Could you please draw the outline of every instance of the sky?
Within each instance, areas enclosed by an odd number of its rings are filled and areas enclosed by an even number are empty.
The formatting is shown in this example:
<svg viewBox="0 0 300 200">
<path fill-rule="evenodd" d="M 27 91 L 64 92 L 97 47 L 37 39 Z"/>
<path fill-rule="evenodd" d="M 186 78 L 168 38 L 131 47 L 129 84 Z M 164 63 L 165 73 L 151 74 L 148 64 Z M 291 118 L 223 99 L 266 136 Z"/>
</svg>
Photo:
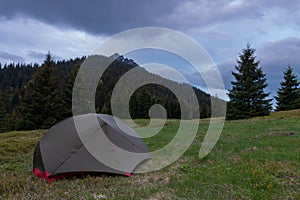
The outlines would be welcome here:
<svg viewBox="0 0 300 200">
<path fill-rule="evenodd" d="M 282 72 L 289 64 L 293 67 L 296 75 L 300 76 L 300 1 L 296 0 L 285 1 L 281 0 L 172 0 L 165 1 L 157 0 L 126 0 L 122 1 L 114 0 L 93 0 L 87 1 L 71 0 L 54 0 L 50 1 L 32 0 L 0 0 L 0 60 L 1 64 L 13 62 L 41 63 L 45 57 L 46 52 L 50 51 L 56 60 L 67 59 L 89 54 L 98 44 L 115 34 L 134 28 L 147 27 L 162 27 L 182 32 L 196 41 L 205 49 L 217 66 L 222 75 L 226 89 L 230 89 L 230 82 L 233 78 L 231 74 L 233 70 L 239 55 L 249 42 L 256 51 L 256 56 L 267 77 L 269 86 L 266 91 L 271 92 L 270 98 L 274 96 L 282 80 Z M 161 58 L 155 60 L 172 66 L 177 70 L 181 69 L 193 85 L 203 88 L 203 82 L 194 77 L 194 72 L 183 70 L 187 68 L 185 61 L 178 61 L 170 55 L 161 54 Z M 129 54 L 138 64 L 150 62 L 161 52 L 157 51 L 148 52 Z M 161 65 L 157 72 L 164 76 L 172 75 L 169 70 Z M 171 79 L 178 77 L 174 75 Z"/>
</svg>

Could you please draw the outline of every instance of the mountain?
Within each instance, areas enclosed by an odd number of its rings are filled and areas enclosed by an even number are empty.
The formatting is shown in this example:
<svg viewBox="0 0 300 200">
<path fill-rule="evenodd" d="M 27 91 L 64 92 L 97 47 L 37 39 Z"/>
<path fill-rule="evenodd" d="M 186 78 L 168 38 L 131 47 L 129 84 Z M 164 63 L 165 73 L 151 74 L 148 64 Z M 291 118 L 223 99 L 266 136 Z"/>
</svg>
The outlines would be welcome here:
<svg viewBox="0 0 300 200">
<path fill-rule="evenodd" d="M 62 95 L 58 95 L 64 107 L 63 111 L 60 110 L 60 118 L 56 119 L 53 123 L 72 115 L 72 97 L 73 87 L 77 72 L 83 63 L 93 60 L 99 71 L 103 68 L 100 63 L 110 63 L 108 68 L 104 72 L 98 83 L 95 99 L 95 108 L 97 113 L 104 113 L 111 114 L 111 98 L 113 90 L 120 78 L 127 74 L 133 69 L 139 80 L 155 80 L 163 85 L 153 83 L 147 84 L 135 90 L 130 99 L 129 106 L 130 114 L 132 118 L 149 118 L 148 112 L 151 106 L 155 104 L 160 104 L 166 108 L 166 113 L 168 118 L 181 118 L 180 106 L 179 102 L 174 93 L 165 86 L 167 85 L 181 92 L 178 94 L 190 100 L 191 93 L 190 88 L 194 90 L 197 99 L 199 103 L 199 108 L 193 107 L 189 104 L 189 100 L 181 102 L 182 106 L 186 107 L 189 111 L 189 115 L 185 115 L 184 118 L 189 119 L 197 117 L 197 108 L 201 113 L 201 118 L 205 118 L 210 116 L 210 110 L 211 100 L 209 95 L 195 87 L 190 87 L 189 85 L 175 82 L 150 73 L 143 68 L 138 66 L 132 59 L 125 58 L 121 55 L 115 54 L 109 57 L 101 56 L 95 56 L 78 58 L 60 61 L 55 62 L 56 68 L 56 75 L 59 81 L 59 90 Z M 28 84 L 32 81 L 35 74 L 39 73 L 41 66 L 36 64 L 6 64 L 0 68 L 0 99 L 2 99 L 2 104 L 0 104 L 0 131 L 14 130 L 18 130 L 23 128 L 18 126 L 18 122 L 24 115 L 20 109 L 24 96 Z M 32 129 L 40 128 L 45 126 L 39 127 L 32 127 Z M 40 112 L 37 110 L 35 111 L 33 107 L 33 112 Z M 88 111 L 82 110 L 83 113 Z M 130 92 L 129 90 L 124 92 Z"/>
</svg>

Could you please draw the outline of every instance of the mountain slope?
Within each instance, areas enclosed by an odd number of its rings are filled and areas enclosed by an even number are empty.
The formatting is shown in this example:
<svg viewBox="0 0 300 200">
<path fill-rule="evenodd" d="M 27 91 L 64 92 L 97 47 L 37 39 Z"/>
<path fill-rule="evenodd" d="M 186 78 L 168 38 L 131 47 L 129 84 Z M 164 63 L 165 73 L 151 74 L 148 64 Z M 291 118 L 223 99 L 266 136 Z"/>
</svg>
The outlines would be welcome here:
<svg viewBox="0 0 300 200">
<path fill-rule="evenodd" d="M 139 67 L 134 61 L 115 54 L 113 57 L 93 56 L 88 59 L 92 59 L 96 60 L 98 69 L 102 67 L 100 63 L 112 62 L 111 63 L 99 81 L 95 98 L 96 103 L 95 108 L 97 113 L 106 113 L 111 114 L 111 98 L 112 92 L 116 84 L 122 76 L 131 70 L 136 70 L 141 79 L 157 80 L 165 85 L 169 85 L 184 94 L 185 98 L 190 99 L 189 85 L 183 84 L 168 80 L 157 75 L 150 73 L 143 68 Z M 11 130 L 19 130 L 18 124 L 19 118 L 24 115 L 19 108 L 23 98 L 28 82 L 32 80 L 33 75 L 38 72 L 39 66 L 36 64 L 32 65 L 10 64 L 4 66 L 0 71 L 0 96 L 3 100 L 4 104 L 0 104 L 4 108 L 0 110 L 0 120 L 4 123 L 1 123 L 0 131 Z M 135 91 L 130 99 L 130 113 L 132 118 L 149 118 L 148 113 L 151 106 L 155 104 L 161 104 L 166 110 L 168 118 L 180 118 L 181 115 L 179 102 L 174 93 L 164 86 L 157 84 L 148 84 L 139 88 Z M 82 64 L 87 59 L 85 57 L 66 60 L 56 62 L 57 71 L 57 75 L 60 81 L 59 88 L 62 94 L 61 102 L 65 105 L 64 113 L 61 113 L 61 119 L 72 115 L 72 95 L 74 82 L 78 70 Z M 193 87 L 197 99 L 199 103 L 199 107 L 193 107 L 187 102 L 183 102 L 185 107 L 189 110 L 189 116 L 184 116 L 184 118 L 193 118 L 197 117 L 197 111 L 200 110 L 202 119 L 210 116 L 210 96 L 197 88 Z M 224 103 L 221 99 L 220 102 Z"/>
</svg>

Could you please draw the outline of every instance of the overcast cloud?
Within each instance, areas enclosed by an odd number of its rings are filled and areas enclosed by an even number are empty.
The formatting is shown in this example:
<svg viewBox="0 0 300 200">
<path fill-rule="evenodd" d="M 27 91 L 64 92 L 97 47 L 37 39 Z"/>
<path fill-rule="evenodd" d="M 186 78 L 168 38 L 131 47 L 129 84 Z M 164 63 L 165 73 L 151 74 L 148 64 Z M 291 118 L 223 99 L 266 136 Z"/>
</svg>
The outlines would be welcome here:
<svg viewBox="0 0 300 200">
<path fill-rule="evenodd" d="M 124 1 L 112 0 L 71 1 L 65 0 L 54 0 L 50 1 L 30 0 L 25 1 L 0 0 L 0 62 L 41 62 L 45 54 L 49 51 L 53 53 L 57 59 L 66 59 L 87 54 L 103 40 L 118 32 L 133 28 L 148 26 L 158 26 L 181 31 L 196 40 L 206 49 L 217 65 L 223 77 L 226 88 L 230 88 L 231 74 L 239 54 L 249 41 L 256 50 L 257 58 L 261 60 L 261 65 L 267 74 L 269 85 L 268 89 L 274 96 L 282 77 L 282 72 L 289 64 L 295 69 L 295 73 L 300 77 L 300 35 L 300 2 L 296 0 L 287 1 L 281 0 L 195 0 L 171 0 L 165 1 L 151 0 L 128 0 Z M 143 57 L 136 57 L 137 61 L 143 63 Z M 193 81 L 193 71 L 189 74 L 185 73 Z M 200 85 L 196 78 L 194 84 Z M 180 65 L 173 68 L 179 69 Z"/>
</svg>

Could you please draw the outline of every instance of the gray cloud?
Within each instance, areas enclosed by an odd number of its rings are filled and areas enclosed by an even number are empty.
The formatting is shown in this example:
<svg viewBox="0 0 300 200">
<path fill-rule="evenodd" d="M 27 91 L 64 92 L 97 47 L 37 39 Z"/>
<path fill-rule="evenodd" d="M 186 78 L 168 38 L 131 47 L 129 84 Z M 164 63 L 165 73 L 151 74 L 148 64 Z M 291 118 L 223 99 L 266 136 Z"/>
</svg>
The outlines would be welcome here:
<svg viewBox="0 0 300 200">
<path fill-rule="evenodd" d="M 171 12 L 180 0 L 174 0 L 163 1 L 157 0 L 148 0 L 144 1 L 134 0 L 121 1 L 115 0 L 97 0 L 85 1 L 75 0 L 73 1 L 63 0 L 43 1 L 37 0 L 19 1 L 1 0 L 0 7 L 0 11 L 2 18 L 9 19 L 26 16 L 28 17 L 37 19 L 48 23 L 65 27 L 67 26 L 81 30 L 84 30 L 92 33 L 101 34 L 101 33 L 108 34 L 114 33 L 131 28 L 142 26 L 153 26 L 157 25 L 158 19 L 162 17 L 167 13 Z"/>
<path fill-rule="evenodd" d="M 289 65 L 294 68 L 294 73 L 298 76 L 299 81 L 300 79 L 300 38 L 292 38 L 287 38 L 268 43 L 264 45 L 261 49 L 258 49 L 257 54 L 261 60 L 261 65 L 267 75 L 268 83 L 269 85 L 268 90 L 271 91 L 273 96 L 276 95 L 276 90 L 280 87 L 280 83 L 283 79 L 283 72 L 285 68 Z"/>
<path fill-rule="evenodd" d="M 300 38 L 292 37 L 288 38 L 286 38 L 272 42 L 267 43 L 260 49 L 257 52 L 262 59 L 262 64 L 265 65 L 267 70 L 272 71 L 275 69 L 278 69 L 283 67 L 287 67 L 288 64 L 296 66 L 298 66 L 299 73 L 300 71 L 300 55 L 299 57 L 300 51 Z"/>
<path fill-rule="evenodd" d="M 272 95 L 275 95 L 275 91 L 280 87 L 279 83 L 283 78 L 283 72 L 286 67 L 290 64 L 293 68 L 295 73 L 300 79 L 300 38 L 291 37 L 293 38 L 286 38 L 272 42 L 265 43 L 261 48 L 257 49 L 256 54 L 257 59 L 261 61 L 260 64 L 266 74 L 268 80 L 267 81 L 269 85 L 268 90 L 273 92 Z M 230 81 L 234 79 L 230 71 L 235 71 L 236 59 L 240 56 L 237 54 L 235 58 L 223 62 L 218 64 L 217 66 L 219 70 L 222 75 L 226 89 L 231 89 Z"/>
<path fill-rule="evenodd" d="M 231 20 L 252 19 L 259 19 L 262 17 L 262 13 L 259 10 L 255 4 L 247 2 L 241 1 L 235 1 L 219 0 L 215 1 L 207 0 L 198 0 L 194 1 L 183 1 L 176 9 L 173 13 L 169 15 L 167 19 L 177 25 L 182 26 L 198 26 L 196 27 L 210 25 L 215 23 L 224 22 Z"/>
<path fill-rule="evenodd" d="M 84 2 L 77 0 L 72 1 L 64 0 L 43 1 L 35 0 L 20 1 L 0 0 L 0 28 L 1 36 L 0 47 L 4 51 L 0 53 L 0 60 L 20 62 L 35 60 L 43 59 L 44 53 L 48 50 L 64 58 L 86 54 L 94 45 L 113 34 L 128 29 L 143 26 L 161 26 L 182 31 L 188 34 L 203 45 L 215 61 L 223 77 L 226 88 L 230 88 L 231 72 L 234 68 L 238 54 L 248 41 L 257 49 L 257 56 L 261 61 L 261 65 L 267 75 L 269 85 L 268 90 L 275 92 L 279 86 L 284 68 L 289 64 L 295 69 L 295 73 L 300 77 L 300 40 L 298 36 L 300 29 L 300 2 L 296 0 L 287 1 L 279 0 L 230 0 L 186 0 L 182 1 L 178 0 L 161 1 L 157 0 L 147 0 L 143 1 L 135 0 L 120 1 L 116 0 L 93 0 Z M 192 82 L 199 85 L 199 77 L 190 75 Z"/>
<path fill-rule="evenodd" d="M 0 48 L 2 51 L 9 52 L 22 57 L 25 58 L 25 62 L 34 63 L 36 62 L 41 63 L 44 59 L 45 54 L 49 51 L 54 55 L 58 55 L 54 59 L 68 59 L 72 57 L 80 56 L 88 54 L 99 42 L 103 41 L 104 38 L 100 36 L 96 36 L 80 31 L 72 29 L 63 29 L 43 23 L 39 21 L 30 19 L 17 19 L 15 20 L 9 20 L 4 22 L 0 22 L 0 31 L 1 35 L 0 42 Z M 4 63 L 7 62 L 20 62 L 19 59 L 7 61 L 2 59 L 0 62 Z"/>
<path fill-rule="evenodd" d="M 46 55 L 49 52 L 44 52 L 32 51 L 27 51 L 26 54 L 26 56 L 30 57 L 34 60 L 39 61 L 37 62 L 41 62 L 45 59 Z M 54 54 L 50 52 L 53 59 L 56 60 L 63 60 L 63 58 Z"/>
<path fill-rule="evenodd" d="M 2 51 L 0 51 L 0 62 L 1 60 L 5 62 L 3 63 L 8 62 L 15 62 L 24 63 L 25 61 L 26 60 L 22 57 L 17 55 Z"/>
<path fill-rule="evenodd" d="M 230 89 L 231 87 L 231 82 L 229 82 L 233 80 L 233 77 L 231 72 L 236 70 L 235 69 L 236 62 L 233 58 L 232 60 L 225 61 L 217 65 L 217 67 L 222 75 L 223 81 L 224 79 L 224 84 L 226 89 Z"/>
<path fill-rule="evenodd" d="M 263 69 L 265 74 L 266 74 L 268 86 L 266 89 L 267 92 L 271 92 L 269 97 L 272 98 L 277 95 L 277 91 L 280 86 L 280 83 L 283 79 L 283 72 L 288 65 L 292 65 L 294 72 L 298 77 L 299 82 L 300 80 L 300 38 L 291 37 L 293 38 L 286 38 L 272 42 L 267 43 L 261 48 L 257 49 L 256 55 L 257 59 L 261 61 L 260 65 Z M 226 89 L 230 89 L 231 85 L 230 81 L 234 80 L 234 78 L 230 72 L 235 71 L 236 59 L 240 56 L 237 54 L 235 58 L 216 64 L 222 76 L 224 83 Z M 201 86 L 205 86 L 204 82 L 198 76 L 194 75 L 189 76 L 193 84 Z"/>
<path fill-rule="evenodd" d="M 72 1 L 64 0 L 42 1 L 38 0 L 19 1 L 1 0 L 0 5 L 0 19 L 5 20 L 13 19 L 19 17 L 27 17 L 36 19 L 53 25 L 65 27 L 70 27 L 96 34 L 110 34 L 115 33 L 129 29 L 144 26 L 162 26 L 181 30 L 187 28 L 200 27 L 217 23 L 223 22 L 243 20 L 247 19 L 252 20 L 262 20 L 271 13 L 268 11 L 274 9 L 283 16 L 273 18 L 280 24 L 285 24 L 293 19 L 293 23 L 299 24 L 299 1 L 294 0 L 289 2 L 278 0 L 263 0 L 265 1 L 255 0 L 251 1 L 239 0 L 230 1 L 224 0 L 185 0 L 187 1 L 173 0 L 164 1 L 156 0 L 147 0 L 143 1 L 137 0 L 128 0 L 124 1 L 112 0 L 95 0 L 85 1 L 76 0 Z"/>
<path fill-rule="evenodd" d="M 46 53 L 39 52 L 35 51 L 29 51 L 25 54 L 28 56 L 32 58 L 37 60 L 41 60 L 45 58 L 46 54 Z"/>
<path fill-rule="evenodd" d="M 216 80 L 216 77 L 214 77 L 215 72 L 216 74 L 215 70 L 218 70 L 222 76 L 224 86 L 226 90 L 230 89 L 231 87 L 230 81 L 233 80 L 232 74 L 231 73 L 234 69 L 235 64 L 234 60 L 229 60 L 227 61 L 226 61 L 217 65 L 217 69 L 214 68 L 214 69 L 208 71 L 203 74 L 206 78 L 210 79 L 211 82 L 214 82 L 214 80 L 216 84 L 210 86 L 214 88 L 210 88 L 213 89 L 219 89 L 220 87 L 220 85 L 219 80 Z M 199 73 L 195 72 L 193 73 L 186 73 L 185 75 L 192 85 L 194 85 L 206 91 L 207 86 L 203 78 Z"/>
</svg>

